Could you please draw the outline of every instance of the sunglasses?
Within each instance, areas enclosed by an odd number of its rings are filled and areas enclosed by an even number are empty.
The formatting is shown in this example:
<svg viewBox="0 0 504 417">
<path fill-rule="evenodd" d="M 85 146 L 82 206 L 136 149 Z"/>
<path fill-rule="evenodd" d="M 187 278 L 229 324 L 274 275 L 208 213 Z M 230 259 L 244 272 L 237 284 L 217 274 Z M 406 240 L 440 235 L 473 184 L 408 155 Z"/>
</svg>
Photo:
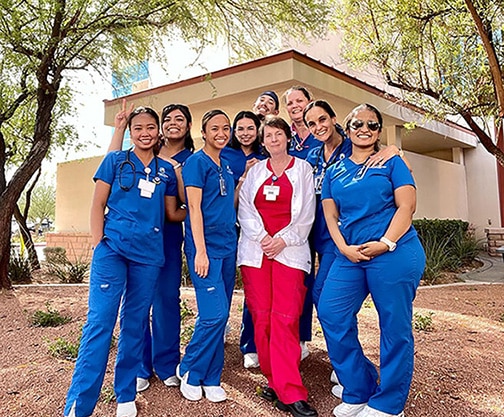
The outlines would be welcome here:
<svg viewBox="0 0 504 417">
<path fill-rule="evenodd" d="M 354 121 L 350 122 L 349 127 L 350 129 L 355 130 L 361 129 L 364 126 L 365 122 L 367 126 L 369 130 L 374 132 L 375 131 L 379 130 L 381 127 L 380 123 L 375 121 L 371 121 L 363 122 L 365 121 L 359 120 L 352 120 Z"/>
</svg>

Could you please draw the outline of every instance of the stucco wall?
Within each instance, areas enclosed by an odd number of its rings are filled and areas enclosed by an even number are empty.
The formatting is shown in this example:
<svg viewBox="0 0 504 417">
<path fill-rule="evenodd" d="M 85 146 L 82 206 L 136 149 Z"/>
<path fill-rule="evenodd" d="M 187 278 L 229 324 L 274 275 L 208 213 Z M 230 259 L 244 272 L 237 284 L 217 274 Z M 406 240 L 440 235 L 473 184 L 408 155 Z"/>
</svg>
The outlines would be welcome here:
<svg viewBox="0 0 504 417">
<path fill-rule="evenodd" d="M 55 228 L 56 232 L 89 233 L 89 216 L 94 186 L 92 178 L 95 173 L 97 168 L 103 157 L 96 157 L 70 161 L 58 164 L 57 169 L 56 210 L 56 215 Z"/>
<path fill-rule="evenodd" d="M 414 218 L 454 218 L 466 220 L 476 225 L 477 229 L 482 233 L 486 225 L 487 214 L 491 212 L 496 219 L 498 215 L 495 198 L 487 204 L 485 199 L 481 200 L 479 196 L 486 193 L 486 187 L 492 187 L 487 175 L 475 175 L 470 181 L 466 180 L 466 168 L 462 165 L 440 160 L 417 154 L 406 152 L 407 157 L 412 165 L 417 188 L 417 211 Z M 102 158 L 102 156 L 83 160 L 71 161 L 58 165 L 57 182 L 56 213 L 56 232 L 72 232 L 89 233 L 89 214 L 94 185 L 92 178 Z M 473 171 L 489 164 L 471 157 L 471 166 L 467 170 Z M 476 195 L 469 197 L 468 188 Z M 487 185 L 481 183 L 482 179 L 486 179 Z"/>
</svg>

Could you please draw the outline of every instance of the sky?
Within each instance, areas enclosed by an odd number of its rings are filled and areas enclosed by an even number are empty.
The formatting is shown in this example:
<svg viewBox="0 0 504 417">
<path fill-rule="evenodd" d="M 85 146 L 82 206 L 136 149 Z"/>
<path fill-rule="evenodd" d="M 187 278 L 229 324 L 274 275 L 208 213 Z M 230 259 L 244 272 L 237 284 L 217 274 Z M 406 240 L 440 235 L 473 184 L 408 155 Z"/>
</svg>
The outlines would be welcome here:
<svg viewBox="0 0 504 417">
<path fill-rule="evenodd" d="M 103 155 L 107 148 L 114 128 L 104 125 L 104 99 L 113 99 L 111 83 L 111 79 L 105 80 L 96 72 L 81 71 L 70 78 L 71 85 L 76 92 L 74 102 L 77 112 L 69 121 L 75 126 L 79 135 L 79 143 L 87 143 L 86 148 L 80 151 L 69 149 L 62 149 L 57 151 L 51 161 L 45 160 L 42 165 L 43 169 L 43 182 L 55 184 L 57 164 L 66 161 Z M 189 78 L 227 67 L 229 60 L 229 54 L 226 48 L 221 45 L 206 49 L 201 55 L 197 55 L 189 46 L 181 41 L 172 41 L 165 47 L 167 60 L 163 63 L 149 61 L 149 69 L 150 75 L 149 84 L 150 88 Z"/>
</svg>

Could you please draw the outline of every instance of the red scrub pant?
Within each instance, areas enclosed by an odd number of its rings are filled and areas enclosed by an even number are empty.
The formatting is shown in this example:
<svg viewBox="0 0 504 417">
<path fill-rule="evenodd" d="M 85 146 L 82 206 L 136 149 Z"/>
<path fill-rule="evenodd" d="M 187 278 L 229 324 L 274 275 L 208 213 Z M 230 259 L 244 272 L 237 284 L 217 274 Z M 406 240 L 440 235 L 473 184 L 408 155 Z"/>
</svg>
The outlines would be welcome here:
<svg viewBox="0 0 504 417">
<path fill-rule="evenodd" d="M 305 275 L 304 271 L 292 268 L 263 256 L 261 268 L 241 266 L 245 297 L 252 316 L 255 332 L 254 338 L 257 350 L 261 370 L 268 380 L 268 384 L 276 393 L 281 401 L 288 404 L 301 400 L 306 401 L 308 393 L 302 382 L 299 370 L 300 359 L 299 328 L 299 320 L 302 312 L 306 289 L 304 282 Z"/>
</svg>

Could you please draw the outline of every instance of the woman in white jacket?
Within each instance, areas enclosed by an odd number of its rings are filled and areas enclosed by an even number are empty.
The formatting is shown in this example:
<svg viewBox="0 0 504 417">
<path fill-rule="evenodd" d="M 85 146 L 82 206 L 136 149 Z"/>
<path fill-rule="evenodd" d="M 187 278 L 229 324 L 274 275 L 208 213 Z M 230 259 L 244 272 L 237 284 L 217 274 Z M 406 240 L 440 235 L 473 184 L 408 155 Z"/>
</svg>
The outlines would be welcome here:
<svg viewBox="0 0 504 417">
<path fill-rule="evenodd" d="M 290 156 L 287 152 L 291 135 L 290 126 L 281 117 L 267 117 L 261 128 L 260 139 L 271 157 L 258 163 L 251 168 L 243 182 L 239 198 L 238 218 L 241 228 L 241 235 L 238 246 L 238 264 L 241 268 L 246 299 L 251 312 L 255 330 L 255 341 L 261 369 L 269 384 L 262 389 L 261 397 L 276 402 L 277 407 L 296 416 L 309 417 L 318 416 L 317 412 L 307 402 L 307 391 L 302 382 L 299 370 L 300 355 L 299 334 L 299 319 L 302 311 L 306 290 L 304 283 L 305 272 L 310 272 L 311 264 L 308 236 L 314 219 L 315 207 L 314 186 L 311 166 L 306 161 Z"/>
</svg>

